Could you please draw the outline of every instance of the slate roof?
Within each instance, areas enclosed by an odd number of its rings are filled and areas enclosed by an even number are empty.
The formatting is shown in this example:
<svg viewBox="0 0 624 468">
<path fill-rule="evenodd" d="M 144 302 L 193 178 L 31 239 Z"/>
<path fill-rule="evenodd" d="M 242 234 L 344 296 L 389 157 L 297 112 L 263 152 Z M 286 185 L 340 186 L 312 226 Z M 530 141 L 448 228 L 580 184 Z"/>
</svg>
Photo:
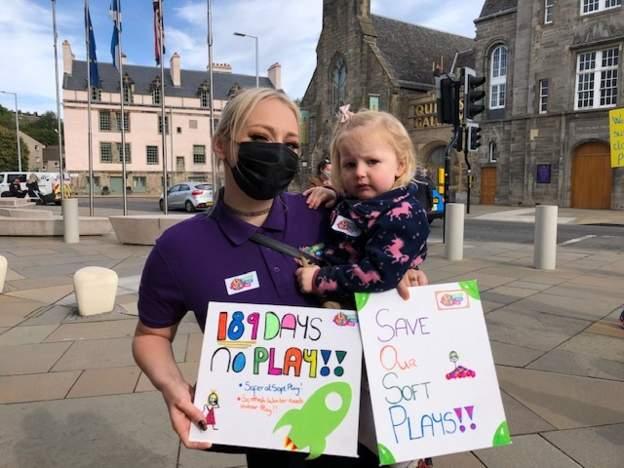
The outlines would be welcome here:
<svg viewBox="0 0 624 468">
<path fill-rule="evenodd" d="M 404 83 L 415 83 L 433 85 L 433 62 L 440 64 L 440 58 L 444 56 L 444 71 L 448 71 L 454 57 L 455 52 L 464 52 L 474 47 L 474 39 L 452 34 L 388 18 L 375 15 L 370 15 L 377 34 L 377 45 L 392 69 L 394 78 Z"/>
<path fill-rule="evenodd" d="M 480 18 L 486 17 L 509 9 L 517 7 L 517 0 L 486 0 L 483 6 L 482 10 L 480 14 Z"/>
<path fill-rule="evenodd" d="M 200 86 L 209 79 L 208 71 L 181 70 L 181 86 L 173 87 L 168 67 L 164 71 L 165 87 L 165 95 L 176 97 L 197 97 Z M 237 74 L 213 71 L 214 99 L 219 100 L 226 100 L 228 92 L 236 82 L 243 88 L 255 87 L 255 76 Z M 155 78 L 160 78 L 160 67 L 132 65 L 124 65 L 123 72 L 128 74 L 130 78 L 134 83 L 134 94 L 151 94 L 151 86 Z M 86 61 L 73 60 L 72 75 L 64 75 L 63 88 L 69 90 L 87 90 L 87 72 Z M 106 92 L 119 93 L 119 74 L 112 64 L 99 62 L 98 67 L 101 83 L 101 89 Z M 261 87 L 274 87 L 268 77 L 259 77 L 259 83 Z"/>
</svg>

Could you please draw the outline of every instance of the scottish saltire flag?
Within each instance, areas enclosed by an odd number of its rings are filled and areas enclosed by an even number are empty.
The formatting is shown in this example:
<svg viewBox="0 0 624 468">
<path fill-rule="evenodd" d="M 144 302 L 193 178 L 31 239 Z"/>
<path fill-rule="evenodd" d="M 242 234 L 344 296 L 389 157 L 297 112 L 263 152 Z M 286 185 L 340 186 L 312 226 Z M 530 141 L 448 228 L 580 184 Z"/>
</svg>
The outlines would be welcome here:
<svg viewBox="0 0 624 468">
<path fill-rule="evenodd" d="M 88 6 L 85 5 L 85 21 L 86 33 L 88 36 L 88 61 L 90 76 L 90 80 L 91 86 L 99 87 L 100 81 L 97 62 L 96 50 L 96 46 L 93 29 Z"/>
<path fill-rule="evenodd" d="M 113 64 L 118 70 L 120 66 L 119 59 L 120 59 L 119 46 L 121 30 L 121 17 L 120 0 L 112 0 L 110 12 L 114 23 L 114 27 L 111 42 L 111 51 Z"/>
<path fill-rule="evenodd" d="M 155 60 L 157 65 L 160 65 L 162 57 L 161 56 L 161 52 L 163 55 L 165 51 L 164 40 L 164 26 L 163 17 L 161 9 L 161 1 L 157 0 L 153 0 L 153 7 L 154 15 L 153 19 L 154 23 L 154 44 Z M 162 45 L 160 44 L 162 39 Z"/>
</svg>

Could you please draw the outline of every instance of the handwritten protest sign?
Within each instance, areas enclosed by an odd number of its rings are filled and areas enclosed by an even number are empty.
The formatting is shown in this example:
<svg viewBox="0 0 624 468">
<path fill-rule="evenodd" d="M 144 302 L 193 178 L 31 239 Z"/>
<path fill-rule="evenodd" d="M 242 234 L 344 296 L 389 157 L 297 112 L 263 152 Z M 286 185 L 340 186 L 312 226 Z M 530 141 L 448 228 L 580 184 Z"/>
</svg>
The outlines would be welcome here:
<svg viewBox="0 0 624 468">
<path fill-rule="evenodd" d="M 208 428 L 205 432 L 191 426 L 190 439 L 244 447 L 255 447 L 308 452 L 311 459 L 324 453 L 357 457 L 357 436 L 362 354 L 361 342 L 354 312 L 313 308 L 212 302 L 209 306 L 204 335 L 194 406 L 203 410 Z"/>
<path fill-rule="evenodd" d="M 409 301 L 402 301 L 395 290 L 373 295 L 357 294 L 358 316 L 360 324 L 372 403 L 380 462 L 385 464 L 511 443 L 502 403 L 476 281 L 411 288 Z"/>
<path fill-rule="evenodd" d="M 610 145 L 611 147 L 611 168 L 624 167 L 624 111 L 623 107 L 618 109 L 609 110 Z"/>
</svg>

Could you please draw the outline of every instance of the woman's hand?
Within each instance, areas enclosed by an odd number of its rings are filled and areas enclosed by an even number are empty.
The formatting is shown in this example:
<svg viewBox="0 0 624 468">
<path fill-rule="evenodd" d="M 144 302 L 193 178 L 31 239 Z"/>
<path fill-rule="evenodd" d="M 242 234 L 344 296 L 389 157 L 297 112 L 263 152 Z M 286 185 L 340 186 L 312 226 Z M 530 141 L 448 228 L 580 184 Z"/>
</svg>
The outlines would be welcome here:
<svg viewBox="0 0 624 468">
<path fill-rule="evenodd" d="M 409 300 L 409 287 L 416 286 L 425 286 L 429 284 L 428 279 L 426 275 L 423 270 L 408 269 L 407 271 L 397 286 L 397 290 L 401 298 L 405 300 Z"/>
<path fill-rule="evenodd" d="M 304 266 L 296 270 L 296 275 L 299 286 L 302 292 L 306 293 L 310 293 L 314 292 L 314 278 L 316 273 L 321 267 L 314 265 L 309 266 Z"/>
<path fill-rule="evenodd" d="M 193 442 L 189 441 L 190 423 L 194 423 L 203 430 L 207 428 L 202 411 L 195 407 L 192 402 L 194 391 L 192 387 L 185 381 L 175 383 L 161 389 L 169 414 L 172 426 L 174 430 L 178 435 L 181 441 L 186 448 L 203 450 L 211 448 L 212 444 L 208 442 Z"/>
<path fill-rule="evenodd" d="M 336 192 L 332 189 L 324 187 L 313 187 L 303 192 L 303 195 L 307 197 L 306 202 L 309 208 L 316 209 L 323 205 L 328 208 L 332 208 L 336 202 L 337 196 Z"/>
</svg>

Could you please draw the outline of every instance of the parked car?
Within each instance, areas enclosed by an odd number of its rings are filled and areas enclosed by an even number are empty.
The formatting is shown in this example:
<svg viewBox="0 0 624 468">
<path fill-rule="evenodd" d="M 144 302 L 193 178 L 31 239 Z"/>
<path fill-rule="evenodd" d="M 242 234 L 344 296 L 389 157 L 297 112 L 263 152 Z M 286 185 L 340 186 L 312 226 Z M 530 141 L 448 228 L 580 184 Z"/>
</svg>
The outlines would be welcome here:
<svg viewBox="0 0 624 468">
<path fill-rule="evenodd" d="M 443 196 L 439 192 L 435 187 L 432 190 L 433 199 L 433 203 L 431 211 L 427 214 L 430 225 L 435 219 L 442 218 L 444 215 L 445 205 L 445 201 Z"/>
<path fill-rule="evenodd" d="M 168 189 L 167 198 L 168 209 L 183 209 L 189 212 L 209 208 L 213 202 L 213 191 L 211 185 L 203 182 L 189 182 L 191 181 L 177 184 Z M 164 200 L 161 193 L 159 204 L 161 211 L 164 211 Z"/>
</svg>

